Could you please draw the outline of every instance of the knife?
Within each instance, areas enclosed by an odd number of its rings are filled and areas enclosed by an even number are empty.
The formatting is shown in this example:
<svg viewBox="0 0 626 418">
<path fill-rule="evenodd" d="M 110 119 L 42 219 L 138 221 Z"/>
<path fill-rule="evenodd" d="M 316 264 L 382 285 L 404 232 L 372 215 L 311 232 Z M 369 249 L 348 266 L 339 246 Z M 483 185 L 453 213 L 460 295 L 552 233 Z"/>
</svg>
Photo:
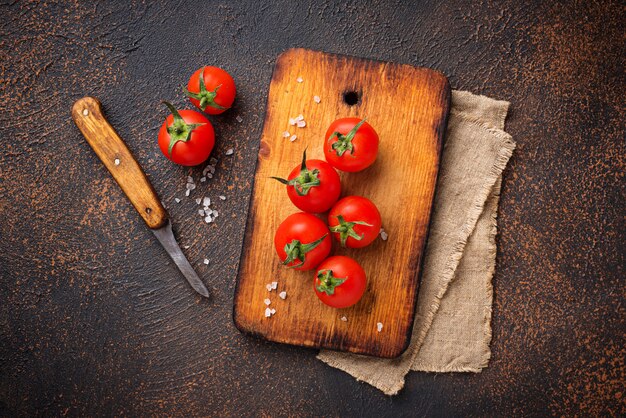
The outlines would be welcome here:
<svg viewBox="0 0 626 418">
<path fill-rule="evenodd" d="M 111 174 L 156 237 L 195 291 L 205 297 L 210 297 L 207 289 L 183 254 L 174 237 L 168 213 L 162 205 L 152 185 L 124 142 L 105 118 L 99 101 L 92 97 L 84 97 L 75 102 L 72 108 L 72 118 L 84 136 L 86 140 Z"/>
</svg>

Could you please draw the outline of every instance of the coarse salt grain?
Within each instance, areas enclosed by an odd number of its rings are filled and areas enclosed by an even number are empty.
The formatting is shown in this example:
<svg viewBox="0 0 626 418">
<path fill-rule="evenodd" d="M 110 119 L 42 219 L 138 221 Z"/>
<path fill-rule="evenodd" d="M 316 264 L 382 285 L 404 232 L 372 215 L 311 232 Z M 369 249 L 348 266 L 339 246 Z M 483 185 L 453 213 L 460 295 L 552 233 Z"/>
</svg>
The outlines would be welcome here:
<svg viewBox="0 0 626 418">
<path fill-rule="evenodd" d="M 234 152 L 233 148 L 229 148 L 225 153 L 225 155 L 232 155 Z"/>
<path fill-rule="evenodd" d="M 181 201 L 181 199 L 177 198 L 174 199 L 176 203 L 180 203 Z"/>
<path fill-rule="evenodd" d="M 204 197 L 202 201 L 203 202 L 203 206 L 207 207 L 211 205 L 211 202 L 210 197 Z"/>
<path fill-rule="evenodd" d="M 292 142 L 294 142 L 297 138 L 297 137 L 295 134 L 291 136 L 289 140 Z"/>
<path fill-rule="evenodd" d="M 271 311 L 270 311 L 272 315 L 276 313 L 276 309 L 272 308 Z"/>
<path fill-rule="evenodd" d="M 190 183 L 194 183 L 194 181 L 192 177 L 190 176 L 187 177 L 187 182 Z"/>
<path fill-rule="evenodd" d="M 187 183 L 186 185 L 186 189 L 189 190 L 194 190 L 196 187 L 197 186 L 193 183 Z"/>
<path fill-rule="evenodd" d="M 380 322 L 378 322 L 377 325 L 377 331 L 380 332 L 381 332 L 383 328 L 383 324 Z"/>
<path fill-rule="evenodd" d="M 89 110 L 86 108 L 85 108 L 82 113 L 85 117 L 86 116 L 89 114 Z"/>
<path fill-rule="evenodd" d="M 347 322 L 347 318 L 346 316 L 343 316 L 339 319 L 342 320 L 340 321 Z"/>
<path fill-rule="evenodd" d="M 188 188 L 185 193 L 185 196 L 189 197 L 188 196 L 190 195 L 190 191 Z"/>
<path fill-rule="evenodd" d="M 212 179 L 213 178 L 213 174 L 211 173 L 207 173 L 207 176 L 205 176 L 209 179 Z"/>
<path fill-rule="evenodd" d="M 114 163 L 117 167 L 120 163 L 120 159 L 115 158 L 117 159 L 114 160 Z"/>
<path fill-rule="evenodd" d="M 212 210 L 212 213 L 213 217 L 217 217 L 219 216 L 219 212 L 216 210 Z"/>
<path fill-rule="evenodd" d="M 302 83 L 303 81 L 302 77 L 298 77 L 296 81 L 299 83 Z"/>
<path fill-rule="evenodd" d="M 319 96 L 315 95 L 313 98 L 314 102 L 319 104 L 321 102 L 321 98 Z"/>
<path fill-rule="evenodd" d="M 184 249 L 188 249 L 191 247 L 188 245 L 183 246 Z"/>
<path fill-rule="evenodd" d="M 200 216 L 204 216 L 205 215 L 205 211 L 203 209 L 199 209 L 198 212 Z"/>
<path fill-rule="evenodd" d="M 243 120 L 243 118 L 242 117 L 238 115 L 236 118 L 237 122 L 241 123 Z"/>
<path fill-rule="evenodd" d="M 209 260 L 205 258 L 203 261 L 204 264 L 207 265 L 208 265 L 210 261 Z"/>
<path fill-rule="evenodd" d="M 273 288 L 272 289 L 272 284 L 266 284 L 266 289 L 270 292 L 271 292 Z"/>
<path fill-rule="evenodd" d="M 226 200 L 226 196 L 222 195 L 219 195 L 219 200 L 220 198 L 223 202 L 224 201 Z"/>
<path fill-rule="evenodd" d="M 206 216 L 204 219 L 205 223 L 209 223 L 213 222 L 213 218 L 210 216 Z"/>
<path fill-rule="evenodd" d="M 381 227 L 380 234 L 381 238 L 384 242 L 385 241 L 388 239 L 388 235 Z"/>
<path fill-rule="evenodd" d="M 283 291 L 279 293 L 279 297 L 284 300 L 284 298 L 285 300 L 287 295 L 286 291 Z"/>
<path fill-rule="evenodd" d="M 286 131 L 284 131 L 282 135 L 285 138 L 290 137 L 291 133 L 290 135 L 290 132 Z"/>
<path fill-rule="evenodd" d="M 274 281 L 272 283 L 271 281 L 271 286 L 273 290 L 277 289 L 278 282 Z"/>
<path fill-rule="evenodd" d="M 306 126 L 306 122 L 302 120 L 297 122 L 297 126 L 300 128 L 302 128 Z"/>
<path fill-rule="evenodd" d="M 289 125 L 293 125 L 292 126 L 296 125 L 297 121 L 295 118 L 289 118 Z"/>
<path fill-rule="evenodd" d="M 269 305 L 271 304 L 271 300 L 268 298 L 264 299 L 265 306 L 266 305 L 270 306 Z"/>
<path fill-rule="evenodd" d="M 205 182 L 206 181 L 206 177 L 201 177 L 200 180 L 200 182 Z"/>
<path fill-rule="evenodd" d="M 201 198 L 197 198 L 195 199 L 196 203 L 196 204 L 200 204 L 201 202 Z"/>
<path fill-rule="evenodd" d="M 266 308 L 264 313 L 265 317 L 269 318 L 270 317 L 272 313 L 271 314 L 271 310 L 270 308 Z"/>
<path fill-rule="evenodd" d="M 304 116 L 301 114 L 300 114 L 295 118 L 296 122 L 301 121 L 305 120 L 304 119 Z"/>
</svg>

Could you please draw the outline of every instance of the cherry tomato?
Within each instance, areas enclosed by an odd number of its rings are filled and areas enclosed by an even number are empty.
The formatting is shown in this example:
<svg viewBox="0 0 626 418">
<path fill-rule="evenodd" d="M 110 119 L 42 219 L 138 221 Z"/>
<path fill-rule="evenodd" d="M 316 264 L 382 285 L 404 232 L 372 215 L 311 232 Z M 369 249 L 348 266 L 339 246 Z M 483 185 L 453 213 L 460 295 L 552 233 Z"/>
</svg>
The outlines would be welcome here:
<svg viewBox="0 0 626 418">
<path fill-rule="evenodd" d="M 369 199 L 359 196 L 348 196 L 338 201 L 331 209 L 328 216 L 328 223 L 331 231 L 335 237 L 344 247 L 353 248 L 361 248 L 367 246 L 377 238 L 381 227 L 381 216 L 376 206 Z"/>
<path fill-rule="evenodd" d="M 327 130 L 325 137 L 324 152 L 326 160 L 337 169 L 348 172 L 355 172 L 363 170 L 373 164 L 376 159 L 378 151 L 379 137 L 375 130 L 364 119 L 354 118 L 343 118 L 334 121 Z"/>
<path fill-rule="evenodd" d="M 328 228 L 323 221 L 311 214 L 299 212 L 289 216 L 281 223 L 276 232 L 274 239 L 275 248 L 282 263 L 297 270 L 310 270 L 314 268 L 323 260 L 327 257 L 331 250 L 332 244 Z"/>
<path fill-rule="evenodd" d="M 321 301 L 329 306 L 337 308 L 343 308 L 351 306 L 355 304 L 360 300 L 366 289 L 366 275 L 363 269 L 354 259 L 344 256 L 332 256 L 323 261 L 317 268 L 314 280 L 314 287 L 316 294 Z"/>
<path fill-rule="evenodd" d="M 306 149 L 303 153 L 302 163 L 293 169 L 287 180 L 275 177 L 272 177 L 287 186 L 287 192 L 290 199 L 295 206 L 306 212 L 319 213 L 327 211 L 337 200 L 341 191 L 341 185 L 339 176 L 335 169 L 325 161 L 319 160 L 306 160 Z"/>
<path fill-rule="evenodd" d="M 170 110 L 172 114 L 168 116 L 158 132 L 158 143 L 161 150 L 166 157 L 175 163 L 187 166 L 195 166 L 205 161 L 209 156 L 214 146 L 215 140 L 214 130 L 211 124 L 207 118 L 199 112 L 192 110 L 185 110 L 177 111 L 170 103 L 164 102 Z"/>
<path fill-rule="evenodd" d="M 209 114 L 214 115 L 221 114 L 233 105 L 236 93 L 236 88 L 233 78 L 224 70 L 220 68 L 211 66 L 205 66 L 193 73 L 189 80 L 185 93 L 196 107 Z"/>
</svg>

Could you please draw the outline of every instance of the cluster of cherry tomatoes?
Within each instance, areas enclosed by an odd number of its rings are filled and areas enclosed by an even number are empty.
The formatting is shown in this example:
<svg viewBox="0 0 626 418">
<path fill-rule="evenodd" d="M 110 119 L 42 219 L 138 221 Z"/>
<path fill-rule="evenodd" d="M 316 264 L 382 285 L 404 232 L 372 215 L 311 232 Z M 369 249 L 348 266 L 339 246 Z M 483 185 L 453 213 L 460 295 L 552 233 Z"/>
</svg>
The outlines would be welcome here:
<svg viewBox="0 0 626 418">
<path fill-rule="evenodd" d="M 164 101 L 171 113 L 161 127 L 158 134 L 158 144 L 164 155 L 173 162 L 186 166 L 194 166 L 202 163 L 207 160 L 213 149 L 215 142 L 215 133 L 211 123 L 203 113 L 193 110 L 184 110 L 178 111 L 173 105 Z M 236 93 L 235 83 L 232 77 L 223 69 L 211 66 L 205 66 L 193 73 L 184 91 L 194 106 L 210 115 L 217 115 L 222 113 L 232 106 Z"/>
<path fill-rule="evenodd" d="M 290 215 L 279 225 L 274 238 L 274 245 L 281 262 L 288 267 L 303 271 L 315 269 L 314 288 L 320 300 L 331 307 L 342 308 L 352 306 L 360 300 L 366 289 L 366 274 L 358 262 L 347 256 L 329 256 L 332 247 L 331 234 L 343 247 L 360 248 L 367 246 L 377 238 L 381 227 L 381 217 L 377 208 L 369 199 L 359 196 L 349 196 L 338 200 L 341 193 L 341 181 L 336 169 L 348 172 L 358 172 L 368 167 L 376 161 L 379 139 L 377 133 L 363 118 L 341 118 L 332 123 L 326 132 L 324 146 L 325 161 L 313 159 L 307 160 L 305 150 L 301 164 L 293 169 L 287 179 L 273 177 L 286 185 L 288 196 L 294 205 L 303 211 Z M 328 212 L 327 224 L 314 214 Z"/>
</svg>

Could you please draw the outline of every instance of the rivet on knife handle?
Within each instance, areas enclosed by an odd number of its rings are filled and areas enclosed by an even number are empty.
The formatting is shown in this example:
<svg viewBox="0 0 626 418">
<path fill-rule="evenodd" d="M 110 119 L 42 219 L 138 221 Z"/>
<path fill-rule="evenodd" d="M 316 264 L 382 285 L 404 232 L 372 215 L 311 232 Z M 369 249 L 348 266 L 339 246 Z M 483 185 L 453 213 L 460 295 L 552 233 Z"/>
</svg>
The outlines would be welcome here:
<svg viewBox="0 0 626 418">
<path fill-rule="evenodd" d="M 89 144 L 106 167 L 149 227 L 155 229 L 164 226 L 168 218 L 168 214 L 162 205 L 152 186 L 141 168 L 124 142 L 104 117 L 100 102 L 94 97 L 85 97 L 75 102 L 72 108 L 72 117 Z"/>
</svg>

